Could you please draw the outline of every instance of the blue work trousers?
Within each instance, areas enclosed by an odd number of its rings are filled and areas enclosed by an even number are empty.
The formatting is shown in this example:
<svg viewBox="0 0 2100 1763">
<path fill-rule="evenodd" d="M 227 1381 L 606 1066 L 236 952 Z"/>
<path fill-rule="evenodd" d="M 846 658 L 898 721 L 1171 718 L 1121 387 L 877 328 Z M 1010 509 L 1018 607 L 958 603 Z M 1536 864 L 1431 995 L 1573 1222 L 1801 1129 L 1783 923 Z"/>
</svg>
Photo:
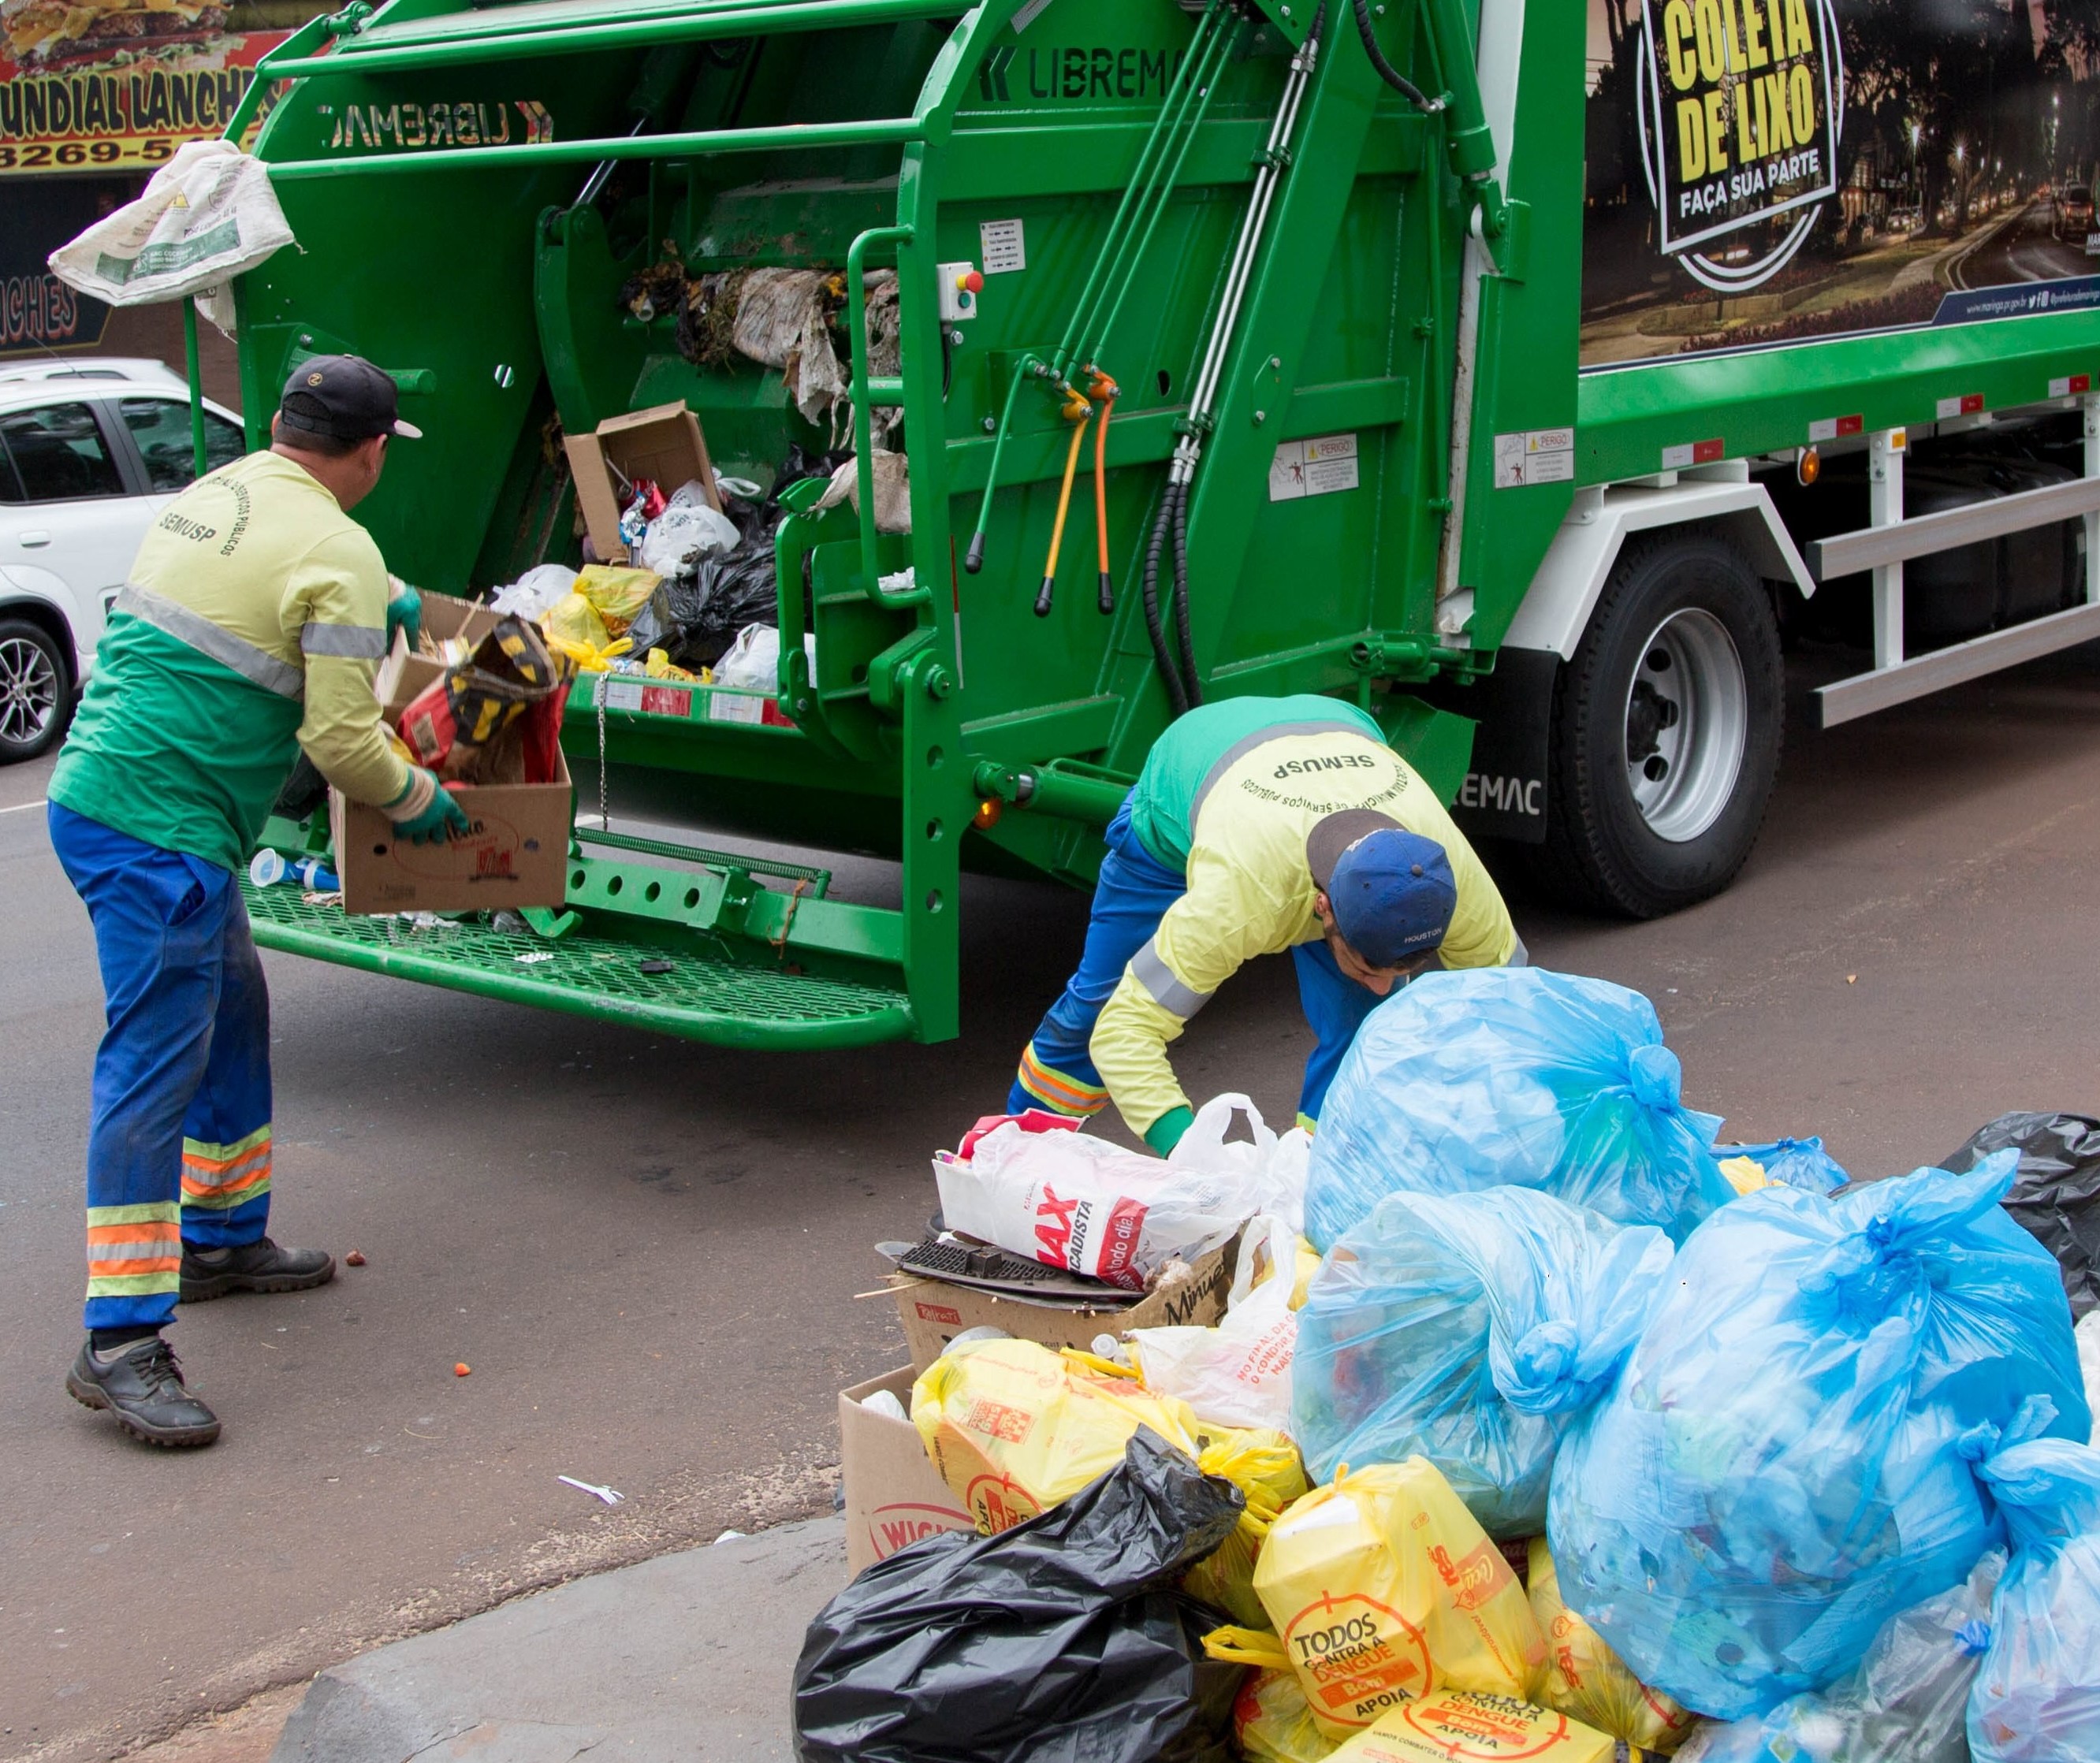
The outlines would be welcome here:
<svg viewBox="0 0 2100 1763">
<path fill-rule="evenodd" d="M 88 1329 L 165 1325 L 174 1316 L 183 1243 L 205 1250 L 255 1242 L 266 1231 L 272 1173 L 267 992 L 236 876 L 205 860 L 148 844 L 53 803 L 47 810 L 51 840 L 63 868 L 90 914 L 105 996 L 106 1030 L 95 1056 L 87 1161 Z"/>
<path fill-rule="evenodd" d="M 1082 1117 L 1099 1112 L 1110 1099 L 1088 1051 L 1094 1025 L 1132 959 L 1153 936 L 1166 911 L 1187 892 L 1186 875 L 1158 862 L 1135 835 L 1126 804 L 1107 828 L 1108 853 L 1101 867 L 1080 966 L 1026 1047 L 1007 1104 L 1010 1113 L 1035 1108 Z M 1306 1067 L 1299 1112 L 1312 1121 L 1360 1025 L 1381 998 L 1342 974 L 1324 940 L 1293 948 L 1302 1006 L 1317 1039 Z"/>
</svg>

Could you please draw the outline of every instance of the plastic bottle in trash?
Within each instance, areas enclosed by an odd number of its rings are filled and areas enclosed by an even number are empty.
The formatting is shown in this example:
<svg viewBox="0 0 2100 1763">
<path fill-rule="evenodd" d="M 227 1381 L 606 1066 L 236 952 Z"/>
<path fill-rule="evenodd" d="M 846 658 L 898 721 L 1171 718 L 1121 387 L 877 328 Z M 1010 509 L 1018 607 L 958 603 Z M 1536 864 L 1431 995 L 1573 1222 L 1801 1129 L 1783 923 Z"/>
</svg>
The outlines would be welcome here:
<svg viewBox="0 0 2100 1763">
<path fill-rule="evenodd" d="M 342 885 L 338 877 L 322 866 L 318 858 L 310 857 L 289 862 L 277 851 L 267 848 L 257 852 L 249 866 L 249 879 L 255 886 L 262 887 L 288 882 L 317 892 L 338 892 Z"/>
</svg>

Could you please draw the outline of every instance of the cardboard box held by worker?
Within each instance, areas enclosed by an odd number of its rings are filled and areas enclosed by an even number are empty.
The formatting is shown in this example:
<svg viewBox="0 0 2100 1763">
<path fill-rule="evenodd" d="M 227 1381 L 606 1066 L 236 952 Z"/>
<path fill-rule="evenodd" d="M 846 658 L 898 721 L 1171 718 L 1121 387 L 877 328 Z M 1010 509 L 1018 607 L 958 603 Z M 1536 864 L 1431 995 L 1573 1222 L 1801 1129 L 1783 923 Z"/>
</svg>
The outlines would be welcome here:
<svg viewBox="0 0 2100 1763">
<path fill-rule="evenodd" d="M 908 1366 L 842 1391 L 839 1399 L 841 1475 L 849 1571 L 854 1575 L 923 1537 L 945 1531 L 972 1531 L 975 1525 L 932 1464 L 917 1429 L 909 1421 L 862 1405 L 869 1396 L 886 1391 L 909 1413 L 915 1369 Z"/>
<path fill-rule="evenodd" d="M 645 480 L 655 483 L 667 497 L 690 481 L 702 485 L 708 506 L 721 510 L 712 467 L 699 420 L 685 404 L 673 403 L 608 419 L 590 434 L 565 435 L 564 446 L 573 474 L 578 504 L 598 560 L 610 564 L 629 562 L 629 552 L 619 528 L 628 486 Z"/>
<path fill-rule="evenodd" d="M 1167 1280 L 1136 1304 L 1076 1304 L 1028 1298 L 932 1278 L 915 1277 L 896 1289 L 899 1316 L 915 1371 L 924 1371 L 960 1333 L 985 1326 L 1055 1349 L 1090 1346 L 1096 1337 L 1145 1328 L 1215 1325 L 1223 1316 L 1231 1281 L 1234 1245 L 1229 1244 L 1198 1258 L 1185 1277 Z"/>
<path fill-rule="evenodd" d="M 347 802 L 336 790 L 329 794 L 330 831 L 346 911 L 359 914 L 492 910 L 537 906 L 558 908 L 565 903 L 574 793 L 565 762 L 558 758 L 556 779 L 538 783 L 514 781 L 448 785 L 473 823 L 466 837 L 417 845 L 395 836 L 392 823 L 379 809 Z M 374 686 L 390 725 L 429 686 L 444 677 L 443 663 L 409 651 L 399 637 L 394 650 L 382 664 Z M 423 596 L 424 628 L 435 637 L 484 637 L 497 621 L 488 609 L 440 595 Z"/>
</svg>

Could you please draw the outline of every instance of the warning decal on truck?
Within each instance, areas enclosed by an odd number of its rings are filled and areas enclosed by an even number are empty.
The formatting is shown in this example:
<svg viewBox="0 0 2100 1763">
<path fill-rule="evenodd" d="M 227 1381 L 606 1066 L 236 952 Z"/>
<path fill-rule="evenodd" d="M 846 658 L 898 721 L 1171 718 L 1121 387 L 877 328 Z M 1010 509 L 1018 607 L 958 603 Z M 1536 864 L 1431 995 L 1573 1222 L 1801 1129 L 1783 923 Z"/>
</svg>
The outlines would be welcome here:
<svg viewBox="0 0 2100 1763">
<path fill-rule="evenodd" d="M 1495 485 L 1499 489 L 1572 481 L 1574 476 L 1574 430 L 1572 427 L 1498 434 L 1495 438 L 1496 458 Z"/>
<path fill-rule="evenodd" d="M 1269 478 L 1269 499 L 1273 502 L 1356 490 L 1360 482 L 1357 437 L 1352 434 L 1282 443 L 1275 451 Z"/>
</svg>

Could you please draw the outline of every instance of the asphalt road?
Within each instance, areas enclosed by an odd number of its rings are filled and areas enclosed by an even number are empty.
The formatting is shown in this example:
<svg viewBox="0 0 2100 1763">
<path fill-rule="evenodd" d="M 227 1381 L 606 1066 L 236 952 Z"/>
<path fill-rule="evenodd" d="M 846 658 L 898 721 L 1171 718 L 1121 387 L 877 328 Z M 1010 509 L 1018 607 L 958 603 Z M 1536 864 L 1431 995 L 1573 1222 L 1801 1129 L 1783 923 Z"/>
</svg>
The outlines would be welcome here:
<svg viewBox="0 0 2100 1763">
<path fill-rule="evenodd" d="M 2053 227 L 2053 202 L 2044 197 L 1998 223 L 1976 247 L 1957 258 L 1952 273 L 1957 287 L 1973 289 L 2088 275 L 2100 271 L 2100 261 L 2086 256 L 2083 240 L 2057 238 Z"/>
<path fill-rule="evenodd" d="M 319 1293 L 221 1302 L 184 1315 L 173 1335 L 227 1425 L 218 1448 L 179 1457 L 144 1450 L 65 1398 L 60 1379 L 78 1339 L 80 1166 L 99 1000 L 89 932 L 33 809 L 46 767 L 0 774 L 0 1011 L 14 1054 L 0 1082 L 0 1757 L 103 1756 L 383 1638 L 430 1626 L 549 1580 L 829 1505 L 836 1390 L 903 1358 L 869 1244 L 911 1232 L 933 1204 L 925 1156 L 999 1101 L 1018 1042 L 1061 978 L 1083 921 L 1080 899 L 1017 884 L 977 884 L 964 900 L 970 986 L 960 1042 L 798 1059 L 725 1054 L 273 956 L 279 1235 L 369 1257 Z M 1855 1170 L 1890 1172 L 1947 1153 L 1981 1122 L 2010 1107 L 2100 1108 L 2100 989 L 2092 877 L 2100 870 L 2100 663 L 2055 660 L 1824 735 L 1796 731 L 1762 845 L 1736 888 L 1697 910 L 1651 926 L 1601 925 L 1520 902 L 1519 923 L 1538 959 L 1637 985 L 1654 997 L 1686 1067 L 1688 1098 L 1746 1139 L 1819 1131 Z M 1272 960 L 1234 982 L 1185 1042 L 1180 1069 L 1197 1095 L 1236 1086 L 1287 1115 L 1307 1043 L 1286 962 Z M 555 1481 L 563 1473 L 626 1492 L 613 1510 Z M 878 894 L 889 879 L 863 866 L 849 884 Z"/>
</svg>

